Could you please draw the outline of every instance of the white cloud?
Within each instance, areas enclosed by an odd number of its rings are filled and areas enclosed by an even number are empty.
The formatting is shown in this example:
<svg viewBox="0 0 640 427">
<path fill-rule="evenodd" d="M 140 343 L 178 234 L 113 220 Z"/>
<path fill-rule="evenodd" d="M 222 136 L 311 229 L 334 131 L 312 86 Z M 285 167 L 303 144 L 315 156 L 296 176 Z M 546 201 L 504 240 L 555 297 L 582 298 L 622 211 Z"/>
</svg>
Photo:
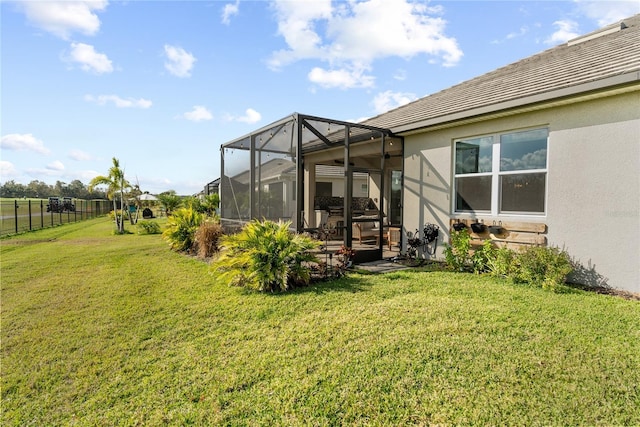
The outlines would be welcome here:
<svg viewBox="0 0 640 427">
<path fill-rule="evenodd" d="M 260 121 L 262 118 L 261 114 L 252 108 L 245 109 L 245 116 L 238 116 L 226 115 L 224 120 L 230 121 L 234 121 L 252 124 Z"/>
<path fill-rule="evenodd" d="M 82 170 L 78 171 L 69 171 L 64 174 L 66 179 L 73 180 L 77 179 L 83 182 L 87 183 L 97 176 L 101 174 L 96 171 L 92 170 Z"/>
<path fill-rule="evenodd" d="M 81 150 L 76 149 L 72 149 L 69 153 L 68 157 L 76 161 L 88 161 L 93 160 L 93 156 Z"/>
<path fill-rule="evenodd" d="M 257 122 L 261 120 L 261 114 L 255 110 L 251 108 L 249 108 L 245 111 L 245 115 L 237 118 L 237 121 L 252 124 Z"/>
<path fill-rule="evenodd" d="M 152 107 L 152 101 L 141 98 L 137 99 L 129 97 L 125 99 L 120 97 L 116 95 L 100 95 L 96 97 L 89 94 L 84 97 L 85 101 L 89 102 L 93 102 L 99 105 L 105 105 L 111 101 L 116 107 L 121 108 L 139 108 L 146 109 Z"/>
<path fill-rule="evenodd" d="M 56 161 L 49 163 L 46 167 L 46 169 L 53 171 L 63 171 L 65 168 L 64 164 L 61 161 L 57 160 Z"/>
<path fill-rule="evenodd" d="M 15 167 L 11 162 L 0 160 L 0 180 L 4 181 L 8 178 L 15 177 L 19 175 Z"/>
<path fill-rule="evenodd" d="M 359 87 L 373 87 L 375 80 L 373 76 L 365 74 L 366 69 L 358 68 L 352 69 L 342 68 L 344 69 L 325 70 L 319 67 L 315 67 L 308 73 L 308 79 L 313 83 L 325 88 L 336 88 L 345 89 Z"/>
<path fill-rule="evenodd" d="M 190 77 L 193 66 L 197 59 L 192 54 L 187 52 L 182 47 L 172 46 L 167 44 L 164 47 L 165 54 L 168 60 L 164 65 L 167 70 L 172 74 L 178 77 Z"/>
<path fill-rule="evenodd" d="M 547 151 L 545 148 L 531 153 L 525 153 L 522 157 L 517 159 L 505 158 L 506 157 L 501 158 L 501 170 L 507 171 L 531 169 L 540 169 L 546 167 Z"/>
<path fill-rule="evenodd" d="M 577 5 L 579 10 L 589 18 L 595 20 L 600 28 L 601 27 L 614 23 L 634 15 L 640 13 L 640 4 L 637 0 L 627 1 L 613 1 L 591 0 L 576 0 Z"/>
<path fill-rule="evenodd" d="M 291 2 L 276 0 L 273 4 L 277 13 L 278 25 L 278 33 L 283 36 L 289 49 L 275 52 L 269 62 L 270 66 L 275 69 L 300 59 L 311 58 L 321 58 L 326 57 L 320 35 L 315 32 L 315 21 L 326 21 L 331 19 L 332 15 L 331 0 L 325 0 L 310 2 Z"/>
<path fill-rule="evenodd" d="M 18 2 L 19 6 L 24 12 L 29 22 L 36 27 L 40 28 L 57 36 L 67 41 L 72 33 L 77 32 L 90 36 L 96 34 L 100 27 L 100 21 L 95 12 L 104 11 L 109 3 L 105 0 L 92 0 L 90 1 L 28 1 Z"/>
<path fill-rule="evenodd" d="M 374 107 L 376 113 L 382 113 L 407 104 L 417 99 L 416 94 L 410 93 L 394 92 L 389 90 L 376 95 L 373 101 Z"/>
<path fill-rule="evenodd" d="M 500 44 L 508 40 L 511 40 L 526 35 L 529 31 L 529 27 L 527 26 L 522 26 L 518 31 L 512 32 L 508 34 L 503 38 L 505 39 L 497 39 L 492 41 L 491 43 L 494 44 Z"/>
<path fill-rule="evenodd" d="M 231 16 L 237 15 L 239 12 L 239 0 L 236 0 L 236 2 L 227 4 L 223 7 L 222 16 L 222 23 L 226 25 L 229 25 Z"/>
<path fill-rule="evenodd" d="M 575 21 L 569 20 L 561 20 L 553 22 L 553 25 L 558 28 L 554 33 L 545 40 L 545 43 L 553 45 L 561 44 L 579 36 L 580 34 L 578 31 L 578 25 Z"/>
<path fill-rule="evenodd" d="M 81 69 L 88 72 L 93 72 L 98 74 L 107 73 L 111 73 L 113 69 L 112 61 L 105 54 L 96 52 L 94 46 L 82 43 L 75 43 L 75 42 L 71 44 L 71 52 L 65 59 L 69 62 L 73 62 L 81 64 Z"/>
<path fill-rule="evenodd" d="M 213 119 L 213 115 L 206 107 L 202 106 L 194 106 L 192 110 L 183 114 L 182 117 L 188 120 L 196 122 L 207 121 Z"/>
<path fill-rule="evenodd" d="M 438 59 L 445 66 L 454 66 L 463 57 L 456 40 L 444 34 L 446 21 L 436 15 L 442 12 L 442 8 L 430 8 L 426 4 L 404 0 L 371 0 L 356 2 L 337 2 L 333 8 L 330 0 L 307 2 L 295 2 L 283 0 L 275 0 L 274 5 L 278 22 L 278 32 L 284 39 L 288 48 L 273 53 L 268 64 L 274 71 L 301 59 L 314 59 L 327 62 L 332 70 L 368 69 L 376 59 L 395 56 L 409 59 L 415 55 L 425 54 Z M 355 87 L 370 87 L 370 82 L 354 82 Z M 361 78 L 366 79 L 370 77 L 362 73 Z M 319 76 L 316 70 L 311 76 Z"/>
<path fill-rule="evenodd" d="M 0 140 L 0 145 L 3 149 L 19 151 L 34 151 L 46 155 L 50 153 L 49 149 L 45 147 L 42 141 L 36 138 L 31 134 L 9 134 L 4 136 Z"/>
<path fill-rule="evenodd" d="M 399 69 L 394 73 L 393 77 L 395 80 L 402 81 L 406 80 L 407 76 L 407 74 L 406 70 L 402 69 Z"/>
</svg>

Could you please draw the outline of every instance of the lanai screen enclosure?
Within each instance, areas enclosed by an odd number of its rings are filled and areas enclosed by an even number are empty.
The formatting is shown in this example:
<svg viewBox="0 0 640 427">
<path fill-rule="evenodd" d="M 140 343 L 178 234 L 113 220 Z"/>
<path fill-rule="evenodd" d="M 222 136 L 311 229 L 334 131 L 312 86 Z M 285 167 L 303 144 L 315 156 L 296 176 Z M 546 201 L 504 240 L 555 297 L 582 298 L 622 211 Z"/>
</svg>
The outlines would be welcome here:
<svg viewBox="0 0 640 427">
<path fill-rule="evenodd" d="M 311 116 L 296 113 L 223 145 L 221 149 L 221 181 L 220 185 L 221 221 L 225 228 L 239 228 L 250 219 L 262 219 L 291 221 L 294 231 L 303 232 L 321 227 L 334 229 L 333 234 L 347 246 L 352 247 L 353 233 L 360 231 L 359 223 L 375 224 L 367 236 L 373 242 L 368 255 L 361 253 L 360 260 L 381 258 L 386 233 L 385 228 L 390 226 L 401 227 L 401 199 L 403 140 L 386 129 Z"/>
</svg>

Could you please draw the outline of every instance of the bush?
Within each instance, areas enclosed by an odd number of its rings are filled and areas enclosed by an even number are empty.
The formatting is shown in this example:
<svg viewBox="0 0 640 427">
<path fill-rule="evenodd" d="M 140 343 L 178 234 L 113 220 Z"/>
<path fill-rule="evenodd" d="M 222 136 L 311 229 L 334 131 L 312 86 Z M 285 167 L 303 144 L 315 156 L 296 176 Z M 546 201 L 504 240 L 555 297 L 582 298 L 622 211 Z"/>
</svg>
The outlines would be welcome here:
<svg viewBox="0 0 640 427">
<path fill-rule="evenodd" d="M 219 251 L 218 241 L 223 234 L 222 227 L 218 221 L 208 220 L 201 223 L 195 233 L 195 244 L 198 256 L 202 258 L 209 258 Z"/>
<path fill-rule="evenodd" d="M 482 246 L 476 249 L 471 257 L 471 263 L 474 273 L 480 274 L 485 272 L 490 271 L 489 261 L 495 257 L 495 253 L 497 250 L 490 239 L 486 239 L 488 240 L 484 240 Z"/>
<path fill-rule="evenodd" d="M 293 233 L 289 231 L 290 222 L 259 221 L 255 220 L 247 224 L 238 234 L 221 237 L 220 243 L 222 247 L 221 255 L 212 265 L 212 271 L 218 275 L 219 279 L 231 285 L 241 286 L 260 291 L 285 291 L 295 286 L 309 283 L 311 271 L 308 262 L 318 262 L 317 258 L 309 251 L 319 246 L 320 242 L 303 235 Z"/>
<path fill-rule="evenodd" d="M 487 269 L 489 273 L 495 276 L 504 278 L 509 277 L 511 271 L 511 267 L 515 253 L 515 252 L 505 247 L 495 249 L 487 261 Z"/>
<path fill-rule="evenodd" d="M 514 283 L 527 283 L 547 289 L 558 290 L 565 282 L 567 276 L 571 273 L 573 269 L 569 255 L 566 252 L 554 247 L 530 247 L 523 251 L 515 253 L 512 260 L 508 276 L 512 279 Z"/>
<path fill-rule="evenodd" d="M 129 212 L 126 208 L 124 211 L 119 209 L 116 212 L 119 218 L 120 217 L 121 217 L 124 212 L 124 217 L 125 219 L 129 219 Z M 111 210 L 108 215 L 110 219 L 110 220 L 114 221 L 115 219 L 115 215 L 113 210 Z"/>
<path fill-rule="evenodd" d="M 195 232 L 203 221 L 203 215 L 191 208 L 179 208 L 173 212 L 167 221 L 167 225 L 163 235 L 164 239 L 168 241 L 172 249 L 179 251 L 191 251 L 193 247 L 194 243 Z"/>
<path fill-rule="evenodd" d="M 138 221 L 137 226 L 138 230 L 138 234 L 144 235 L 145 234 L 160 234 L 161 230 L 160 226 L 157 222 L 153 221 L 141 220 L 143 221 Z"/>
<path fill-rule="evenodd" d="M 451 233 L 451 244 L 445 244 L 445 248 L 444 252 L 445 256 L 445 260 L 448 267 L 456 271 L 464 271 L 469 270 L 471 263 L 470 248 L 471 250 L 471 238 L 467 229 L 457 231 L 453 230 Z"/>
<path fill-rule="evenodd" d="M 477 273 L 488 272 L 496 276 L 507 277 L 515 283 L 527 283 L 547 289 L 558 290 L 564 283 L 568 275 L 574 270 L 569 256 L 565 251 L 561 251 L 557 248 L 532 246 L 518 252 L 505 248 L 496 249 L 491 240 L 485 240 L 481 246 L 471 253 L 471 238 L 467 228 L 462 231 L 451 231 L 451 245 L 446 245 L 444 253 L 447 266 L 456 271 L 473 271 Z"/>
</svg>

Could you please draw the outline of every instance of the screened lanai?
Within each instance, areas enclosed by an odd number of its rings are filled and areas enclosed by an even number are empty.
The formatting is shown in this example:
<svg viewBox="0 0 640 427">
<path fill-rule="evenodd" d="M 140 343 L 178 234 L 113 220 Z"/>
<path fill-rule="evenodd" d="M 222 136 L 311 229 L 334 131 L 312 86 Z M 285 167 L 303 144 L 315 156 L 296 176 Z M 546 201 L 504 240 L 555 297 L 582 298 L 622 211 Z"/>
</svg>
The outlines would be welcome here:
<svg viewBox="0 0 640 427">
<path fill-rule="evenodd" d="M 290 221 L 292 229 L 298 232 L 311 232 L 330 242 L 356 248 L 357 261 L 381 259 L 385 250 L 398 248 L 402 226 L 402 168 L 403 142 L 401 137 L 395 136 L 387 129 L 305 115 L 296 113 L 225 144 L 221 148 L 220 216 L 225 229 L 238 229 L 252 219 L 264 219 Z"/>
</svg>

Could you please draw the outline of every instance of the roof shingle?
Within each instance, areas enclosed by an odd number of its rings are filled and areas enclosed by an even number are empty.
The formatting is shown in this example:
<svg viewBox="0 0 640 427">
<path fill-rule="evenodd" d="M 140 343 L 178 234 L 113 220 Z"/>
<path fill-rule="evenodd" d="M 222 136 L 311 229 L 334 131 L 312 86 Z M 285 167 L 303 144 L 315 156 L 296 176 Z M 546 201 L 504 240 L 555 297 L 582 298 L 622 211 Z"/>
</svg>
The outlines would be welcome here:
<svg viewBox="0 0 640 427">
<path fill-rule="evenodd" d="M 474 110 L 481 108 L 530 97 L 605 79 L 619 75 L 636 72 L 635 81 L 639 80 L 640 62 L 640 15 L 636 15 L 616 24 L 620 30 L 582 41 L 577 40 L 550 49 L 415 101 L 362 122 L 368 125 L 388 128 L 394 131 L 404 131 L 420 128 L 425 121 L 436 122 L 440 119 L 443 123 L 451 120 L 451 115 L 456 114 L 458 118 L 466 112 L 472 117 Z M 605 27 L 611 29 L 616 26 Z"/>
</svg>

